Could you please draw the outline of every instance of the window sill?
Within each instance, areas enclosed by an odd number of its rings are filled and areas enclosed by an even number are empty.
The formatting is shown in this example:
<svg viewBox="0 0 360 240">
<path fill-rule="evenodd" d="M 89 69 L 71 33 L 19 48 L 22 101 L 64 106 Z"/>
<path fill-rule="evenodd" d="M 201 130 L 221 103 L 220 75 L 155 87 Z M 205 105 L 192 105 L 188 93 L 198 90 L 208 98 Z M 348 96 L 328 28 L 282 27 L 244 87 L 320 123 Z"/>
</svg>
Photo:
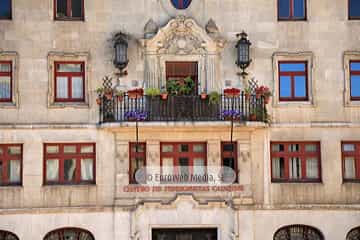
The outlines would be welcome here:
<svg viewBox="0 0 360 240">
<path fill-rule="evenodd" d="M 302 19 L 279 19 L 278 17 L 278 22 L 307 22 L 307 19 L 306 18 Z"/>
<path fill-rule="evenodd" d="M 348 183 L 352 184 L 350 183 L 360 184 L 360 179 L 343 179 L 343 184 L 350 184 Z"/>
<path fill-rule="evenodd" d="M 360 107 L 360 100 L 349 100 L 345 103 L 345 107 Z"/>
<path fill-rule="evenodd" d="M 0 102 L 0 109 L 16 109 L 17 107 L 17 105 L 13 102 Z"/>
<path fill-rule="evenodd" d="M 70 183 L 66 184 L 62 183 L 45 183 L 47 184 L 43 184 L 42 187 L 49 188 L 54 188 L 71 187 L 96 187 L 96 183 Z"/>
<path fill-rule="evenodd" d="M 293 107 L 314 108 L 316 107 L 314 103 L 308 100 L 309 101 L 280 101 L 274 104 L 273 107 L 274 108 L 282 108 Z"/>
<path fill-rule="evenodd" d="M 271 183 L 274 184 L 301 184 L 308 183 L 323 184 L 322 181 L 323 180 L 299 180 L 295 181 L 287 180 L 273 180 L 275 179 L 271 180 Z"/>
<path fill-rule="evenodd" d="M 57 22 L 69 22 L 69 21 L 71 22 L 76 21 L 81 22 L 85 22 L 85 19 L 83 18 L 55 18 L 54 21 Z"/>
<path fill-rule="evenodd" d="M 89 104 L 85 102 L 54 102 L 48 107 L 53 109 L 60 108 L 76 108 L 85 109 L 90 108 Z"/>
</svg>

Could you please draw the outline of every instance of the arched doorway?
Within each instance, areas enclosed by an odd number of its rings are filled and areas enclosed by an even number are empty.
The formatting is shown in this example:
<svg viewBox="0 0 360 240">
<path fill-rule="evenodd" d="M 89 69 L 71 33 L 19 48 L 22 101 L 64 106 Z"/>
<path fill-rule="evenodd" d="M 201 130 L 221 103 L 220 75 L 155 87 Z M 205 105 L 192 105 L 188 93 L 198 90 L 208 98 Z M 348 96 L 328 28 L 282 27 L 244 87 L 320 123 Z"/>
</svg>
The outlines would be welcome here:
<svg viewBox="0 0 360 240">
<path fill-rule="evenodd" d="M 50 232 L 45 235 L 44 240 L 95 240 L 95 239 L 92 234 L 88 231 L 83 229 L 77 228 L 62 228 Z"/>
<path fill-rule="evenodd" d="M 290 225 L 280 228 L 274 235 L 273 240 L 324 240 L 324 238 L 321 232 L 317 229 L 313 227 L 304 225 Z"/>
<path fill-rule="evenodd" d="M 19 240 L 19 239 L 15 234 L 8 231 L 0 230 L 0 240 Z"/>
<path fill-rule="evenodd" d="M 357 227 L 353 229 L 350 231 L 349 232 L 346 237 L 346 240 L 360 240 L 360 226 L 358 227 Z"/>
</svg>

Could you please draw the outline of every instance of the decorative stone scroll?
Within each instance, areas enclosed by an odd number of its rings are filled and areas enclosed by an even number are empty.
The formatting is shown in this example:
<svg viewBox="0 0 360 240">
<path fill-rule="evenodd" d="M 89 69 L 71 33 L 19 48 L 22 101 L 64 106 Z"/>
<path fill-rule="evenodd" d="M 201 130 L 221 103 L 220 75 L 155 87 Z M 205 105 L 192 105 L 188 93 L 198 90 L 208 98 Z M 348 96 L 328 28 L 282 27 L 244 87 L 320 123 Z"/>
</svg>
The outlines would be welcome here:
<svg viewBox="0 0 360 240">
<path fill-rule="evenodd" d="M 218 36 L 208 35 L 205 29 L 200 27 L 192 18 L 188 18 L 184 16 L 179 16 L 169 21 L 163 28 L 160 28 L 154 37 L 140 40 L 142 46 L 144 51 L 145 59 L 145 75 L 146 87 L 160 87 L 165 85 L 166 75 L 165 63 L 168 61 L 194 61 L 198 62 L 199 82 L 199 92 L 203 89 L 208 91 L 215 90 L 220 90 L 222 85 L 219 78 L 220 74 L 220 61 L 221 53 L 225 45 L 225 40 Z M 216 25 L 213 21 L 212 25 Z"/>
</svg>

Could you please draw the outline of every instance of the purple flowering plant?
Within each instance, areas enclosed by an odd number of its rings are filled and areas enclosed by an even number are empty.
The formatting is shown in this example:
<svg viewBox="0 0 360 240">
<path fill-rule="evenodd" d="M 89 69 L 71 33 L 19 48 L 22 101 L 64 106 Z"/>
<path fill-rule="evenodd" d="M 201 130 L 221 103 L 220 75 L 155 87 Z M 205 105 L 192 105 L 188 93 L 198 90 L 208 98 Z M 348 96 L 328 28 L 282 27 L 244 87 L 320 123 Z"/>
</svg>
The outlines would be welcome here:
<svg viewBox="0 0 360 240">
<path fill-rule="evenodd" d="M 143 121 L 147 119 L 148 115 L 149 114 L 145 111 L 127 111 L 126 113 L 125 111 L 124 117 L 129 120 L 134 120 Z"/>
<path fill-rule="evenodd" d="M 221 117 L 224 119 L 228 119 L 232 118 L 235 119 L 240 119 L 242 115 L 242 113 L 238 110 L 223 110 L 221 113 Z"/>
</svg>

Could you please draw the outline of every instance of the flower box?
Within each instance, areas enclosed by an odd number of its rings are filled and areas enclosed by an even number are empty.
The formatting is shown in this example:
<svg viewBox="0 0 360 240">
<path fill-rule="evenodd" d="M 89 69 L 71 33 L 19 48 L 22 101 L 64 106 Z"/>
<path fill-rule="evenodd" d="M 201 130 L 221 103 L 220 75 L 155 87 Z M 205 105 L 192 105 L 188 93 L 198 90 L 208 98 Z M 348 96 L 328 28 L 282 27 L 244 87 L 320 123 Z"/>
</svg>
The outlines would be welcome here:
<svg viewBox="0 0 360 240">
<path fill-rule="evenodd" d="M 132 99 L 134 99 L 142 97 L 144 94 L 144 90 L 142 88 L 138 88 L 138 89 L 129 90 L 127 93 L 129 98 Z"/>
<path fill-rule="evenodd" d="M 228 89 L 225 89 L 224 92 L 225 97 L 232 98 L 240 96 L 240 89 L 236 88 L 232 88 Z"/>
</svg>

